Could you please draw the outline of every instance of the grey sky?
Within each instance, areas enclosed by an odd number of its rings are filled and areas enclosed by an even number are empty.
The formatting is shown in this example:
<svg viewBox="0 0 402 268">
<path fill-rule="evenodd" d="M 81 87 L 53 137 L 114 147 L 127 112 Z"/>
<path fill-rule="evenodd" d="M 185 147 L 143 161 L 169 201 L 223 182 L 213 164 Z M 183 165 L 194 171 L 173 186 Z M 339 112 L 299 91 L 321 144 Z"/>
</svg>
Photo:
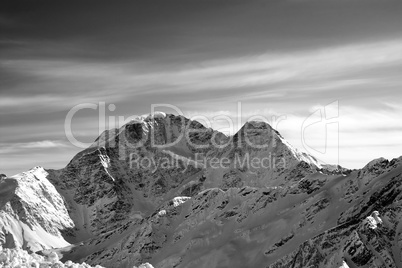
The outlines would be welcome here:
<svg viewBox="0 0 402 268">
<path fill-rule="evenodd" d="M 339 101 L 339 161 L 341 165 L 354 168 L 360 167 L 372 159 L 382 156 L 390 158 L 402 155 L 402 107 L 400 103 L 402 95 L 402 1 L 341 0 L 325 1 L 247 1 L 171 0 L 166 1 L 124 1 L 111 3 L 104 1 L 3 1 L 0 5 L 0 171 L 9 175 L 40 165 L 46 168 L 61 168 L 79 149 L 68 143 L 64 131 L 64 122 L 67 112 L 74 106 L 84 102 L 116 104 L 116 111 L 108 111 L 108 116 L 126 116 L 148 113 L 152 103 L 167 103 L 177 106 L 187 115 L 205 115 L 211 118 L 218 114 L 236 115 L 238 101 L 242 102 L 243 120 L 257 113 L 271 119 L 271 115 L 287 115 L 276 127 L 288 141 L 300 149 L 305 150 L 301 138 L 303 123 L 308 116 L 324 105 Z M 87 110 L 77 113 L 73 121 L 73 131 L 80 140 L 88 142 L 98 137 L 98 111 Z M 323 127 L 319 124 L 305 133 L 311 147 L 322 146 Z M 322 155 L 325 161 L 337 161 L 337 157 Z M 217 121 L 214 127 L 223 127 Z"/>
</svg>

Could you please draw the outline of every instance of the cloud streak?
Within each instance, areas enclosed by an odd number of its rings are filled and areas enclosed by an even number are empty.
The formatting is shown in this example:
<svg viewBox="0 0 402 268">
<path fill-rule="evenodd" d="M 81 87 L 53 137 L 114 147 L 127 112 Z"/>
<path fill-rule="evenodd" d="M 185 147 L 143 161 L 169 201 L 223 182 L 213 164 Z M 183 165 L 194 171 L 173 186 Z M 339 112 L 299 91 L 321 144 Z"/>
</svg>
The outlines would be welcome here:
<svg viewBox="0 0 402 268">
<path fill-rule="evenodd" d="M 14 153 L 18 153 L 19 151 L 23 151 L 27 153 L 29 153 L 30 150 L 39 149 L 58 148 L 62 148 L 72 146 L 67 143 L 62 141 L 54 140 L 44 140 L 40 141 L 21 143 L 0 143 L 0 152 L 1 154 Z"/>
<path fill-rule="evenodd" d="M 3 113 L 14 107 L 23 112 L 45 108 L 59 110 L 68 108 L 79 103 L 104 101 L 117 102 L 130 98 L 152 95 L 170 99 L 191 94 L 196 99 L 207 100 L 226 97 L 228 92 L 233 96 L 244 101 L 260 98 L 280 99 L 294 94 L 300 97 L 301 91 L 306 98 L 317 98 L 318 94 L 328 91 L 348 91 L 355 97 L 362 94 L 353 92 L 355 88 L 366 87 L 368 91 L 374 91 L 388 82 L 390 77 L 380 70 L 392 66 L 394 70 L 402 70 L 402 39 L 329 48 L 316 51 L 304 51 L 288 54 L 267 54 L 231 59 L 225 59 L 203 62 L 201 66 L 189 67 L 179 65 L 170 70 L 163 71 L 153 70 L 152 66 L 135 62 L 97 63 L 62 60 L 9 60 L 0 62 L 2 68 L 28 79 L 10 88 L 30 88 L 40 93 L 33 97 L 28 95 L 12 96 L 12 90 L 1 93 L 1 109 Z M 365 71 L 371 71 L 378 70 L 378 75 L 363 76 Z M 363 77 L 356 79 L 350 77 L 356 74 Z M 84 90 L 88 92 L 84 95 L 80 94 Z"/>
</svg>

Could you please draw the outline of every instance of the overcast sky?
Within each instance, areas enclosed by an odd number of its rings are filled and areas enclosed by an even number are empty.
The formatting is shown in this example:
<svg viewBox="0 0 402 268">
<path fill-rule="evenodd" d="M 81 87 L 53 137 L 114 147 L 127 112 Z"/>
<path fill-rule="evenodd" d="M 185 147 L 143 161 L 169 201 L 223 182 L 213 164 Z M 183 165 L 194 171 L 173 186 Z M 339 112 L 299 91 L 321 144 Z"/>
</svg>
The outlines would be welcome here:
<svg viewBox="0 0 402 268">
<path fill-rule="evenodd" d="M 380 157 L 393 158 L 402 155 L 402 1 L 341 0 L 298 1 L 170 0 L 166 1 L 112 1 L 75 1 L 0 1 L 0 173 L 12 175 L 38 165 L 48 168 L 63 168 L 80 149 L 72 145 L 66 138 L 64 125 L 67 112 L 79 103 L 106 103 L 106 116 L 127 116 L 149 113 L 151 104 L 166 103 L 175 106 L 188 116 L 207 116 L 213 127 L 233 135 L 239 125 L 236 117 L 241 103 L 241 124 L 255 114 L 268 118 L 287 140 L 300 150 L 307 151 L 325 162 L 337 163 L 350 168 L 360 168 L 372 159 Z M 77 112 L 73 118 L 72 130 L 78 141 L 87 142 L 94 141 L 100 131 L 111 126 L 99 122 L 99 110 L 85 109 Z M 233 130 L 228 130 L 225 120 L 212 120 L 217 115 L 227 115 L 237 122 Z M 114 104 L 115 110 L 110 111 L 108 104 Z M 279 121 L 272 120 L 272 116 L 281 116 Z"/>
</svg>

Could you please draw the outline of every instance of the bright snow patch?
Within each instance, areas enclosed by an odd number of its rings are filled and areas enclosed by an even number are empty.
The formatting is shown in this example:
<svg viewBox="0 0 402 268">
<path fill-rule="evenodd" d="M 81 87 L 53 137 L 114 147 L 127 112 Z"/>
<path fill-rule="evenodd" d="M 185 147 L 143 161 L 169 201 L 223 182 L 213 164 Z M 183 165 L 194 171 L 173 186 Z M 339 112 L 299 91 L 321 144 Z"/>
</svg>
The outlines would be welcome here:
<svg viewBox="0 0 402 268">
<path fill-rule="evenodd" d="M 51 252 L 48 256 L 45 257 L 34 253 L 29 254 L 28 252 L 19 248 L 11 249 L 7 248 L 3 249 L 0 245 L 0 267 L 21 268 L 29 267 L 42 268 L 54 268 L 52 267 L 61 268 L 89 268 L 93 267 L 98 268 L 102 268 L 104 267 L 99 265 L 91 266 L 85 263 L 80 264 L 74 263 L 69 260 L 64 263 L 60 261 L 58 256 L 55 252 Z M 140 268 L 154 268 L 150 263 L 144 263 L 137 267 Z M 133 268 L 137 268 L 135 265 Z"/>
<path fill-rule="evenodd" d="M 379 212 L 377 211 L 375 211 L 363 221 L 364 226 L 374 230 L 375 229 L 377 229 L 378 225 L 380 225 L 382 224 L 382 220 L 379 216 Z"/>
<path fill-rule="evenodd" d="M 192 198 L 191 197 L 187 197 L 183 196 L 181 197 L 177 197 L 173 198 L 173 206 L 176 207 L 184 203 L 188 200 Z"/>
<path fill-rule="evenodd" d="M 343 261 L 342 266 L 338 267 L 341 268 L 349 268 L 349 267 L 345 261 Z"/>
<path fill-rule="evenodd" d="M 14 249 L 9 249 L 7 248 L 3 249 L 0 245 L 0 267 L 10 267 L 17 268 L 28 267 L 43 268 L 47 267 L 68 268 L 87 268 L 94 267 L 85 263 L 79 264 L 74 263 L 70 261 L 64 263 L 60 262 L 57 254 L 53 252 L 46 257 L 38 255 L 34 253 L 29 254 L 27 251 L 18 248 Z M 96 265 L 95 268 L 102 268 L 102 266 Z"/>
<path fill-rule="evenodd" d="M 162 210 L 158 212 L 158 215 L 161 216 L 167 215 L 165 214 L 167 213 L 166 210 Z"/>
<path fill-rule="evenodd" d="M 133 122 L 142 123 L 147 120 L 156 119 L 161 119 L 166 118 L 166 113 L 162 112 L 156 112 L 152 114 L 144 114 L 133 119 L 130 121 Z"/>
</svg>

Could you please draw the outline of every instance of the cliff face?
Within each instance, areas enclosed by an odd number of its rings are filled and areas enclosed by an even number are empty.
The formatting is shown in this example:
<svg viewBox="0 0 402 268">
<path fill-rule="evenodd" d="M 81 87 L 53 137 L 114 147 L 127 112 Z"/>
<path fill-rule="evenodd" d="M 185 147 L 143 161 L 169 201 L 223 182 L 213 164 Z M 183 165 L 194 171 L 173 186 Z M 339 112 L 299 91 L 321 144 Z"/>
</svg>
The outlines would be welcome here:
<svg viewBox="0 0 402 268">
<path fill-rule="evenodd" d="M 45 170 L 38 168 L 13 178 L 2 179 L 0 189 L 3 220 L 11 218 L 15 224 L 22 227 L 11 232 L 11 228 L 0 230 L 2 244 L 11 247 L 10 235 L 24 248 L 35 250 L 46 248 L 57 248 L 63 259 L 111 267 L 132 267 L 149 261 L 154 267 L 353 267 L 401 267 L 400 216 L 402 159 L 387 160 L 381 159 L 374 160 L 360 170 L 351 171 L 339 167 L 329 169 L 311 156 L 296 150 L 276 131 L 267 124 L 260 122 L 249 122 L 232 138 L 180 116 L 158 114 L 136 119 L 119 129 L 107 131 L 100 136 L 91 147 L 76 155 L 65 168 L 58 170 Z M 54 238 L 30 238 L 30 247 L 22 237 L 39 232 L 36 225 Z M 16 189 L 35 189 L 24 195 Z M 29 201 L 31 196 L 38 196 L 35 202 Z M 41 180 L 34 178 L 39 171 Z"/>
</svg>

